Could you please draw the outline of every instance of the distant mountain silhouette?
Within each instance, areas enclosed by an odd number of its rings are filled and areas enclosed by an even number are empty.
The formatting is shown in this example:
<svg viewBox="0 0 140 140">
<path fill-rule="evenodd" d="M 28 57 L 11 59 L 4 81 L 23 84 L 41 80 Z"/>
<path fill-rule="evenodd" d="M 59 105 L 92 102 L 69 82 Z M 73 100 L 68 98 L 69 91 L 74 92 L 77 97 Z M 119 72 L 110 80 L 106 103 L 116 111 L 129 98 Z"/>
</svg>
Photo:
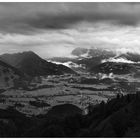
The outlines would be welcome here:
<svg viewBox="0 0 140 140">
<path fill-rule="evenodd" d="M 78 72 L 78 71 L 89 72 L 95 72 L 108 73 L 113 72 L 116 74 L 127 74 L 132 72 L 136 72 L 138 68 L 139 70 L 140 64 L 140 54 L 134 53 L 129 53 L 131 52 L 125 53 L 119 54 L 119 55 L 112 51 L 104 49 L 94 48 L 95 47 L 91 48 L 87 49 L 88 48 L 83 48 L 77 47 L 79 48 L 75 48 L 71 53 L 72 55 L 77 56 L 72 58 L 55 57 L 50 60 L 63 63 L 65 63 L 70 61 L 80 66 L 84 66 L 83 69 L 79 67 L 76 68 L 70 67 L 74 70 Z M 103 64 L 103 61 L 106 61 L 106 63 L 104 62 Z M 110 61 L 111 60 L 113 61 Z M 118 62 L 115 62 L 116 61 Z"/>
<path fill-rule="evenodd" d="M 90 69 L 95 66 L 98 65 L 100 65 L 102 61 L 102 60 L 107 59 L 111 57 L 114 57 L 116 54 L 111 51 L 102 49 L 92 48 L 88 49 L 84 48 L 77 47 L 79 48 L 74 49 L 71 53 L 73 55 L 77 57 L 75 58 L 76 57 L 72 58 L 61 58 L 61 57 L 59 58 L 57 57 L 50 59 L 57 62 L 62 62 L 62 63 L 70 61 L 76 63 L 78 65 L 82 65 L 85 67 L 81 70 L 84 70 L 86 72 L 90 72 Z M 79 71 L 78 67 L 77 70 L 78 71 Z M 76 70 L 75 67 L 74 70 Z"/>
<path fill-rule="evenodd" d="M 17 68 L 21 71 L 31 76 L 36 76 L 53 75 L 59 75 L 67 73 L 75 73 L 74 71 L 67 67 L 62 65 L 57 65 L 50 62 L 48 62 L 40 57 L 38 55 L 31 51 L 27 52 L 11 54 L 4 54 L 0 56 L 1 60 L 2 60 L 11 65 Z"/>
</svg>

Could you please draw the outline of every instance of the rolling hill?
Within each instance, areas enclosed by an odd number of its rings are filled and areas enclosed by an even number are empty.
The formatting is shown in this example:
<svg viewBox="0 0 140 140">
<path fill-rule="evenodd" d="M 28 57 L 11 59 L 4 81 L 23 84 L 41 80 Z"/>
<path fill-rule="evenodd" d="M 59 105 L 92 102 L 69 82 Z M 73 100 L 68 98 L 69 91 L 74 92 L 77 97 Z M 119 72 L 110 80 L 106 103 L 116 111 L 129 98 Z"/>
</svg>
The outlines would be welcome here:
<svg viewBox="0 0 140 140">
<path fill-rule="evenodd" d="M 15 67 L 21 71 L 31 76 L 36 76 L 53 75 L 61 75 L 67 73 L 74 74 L 75 72 L 69 68 L 63 65 L 60 65 L 54 64 L 43 59 L 33 52 L 29 51 L 29 52 L 18 53 L 12 54 L 4 54 L 0 56 L 1 60 L 2 60 L 7 63 L 13 66 L 14 67 Z"/>
<path fill-rule="evenodd" d="M 48 111 L 47 115 L 52 116 L 56 116 L 54 117 L 58 116 L 62 116 L 61 117 L 63 116 L 70 115 L 78 114 L 82 114 L 82 110 L 76 106 L 71 104 L 61 104 L 63 105 L 59 105 L 52 107 L 52 109 Z"/>
</svg>

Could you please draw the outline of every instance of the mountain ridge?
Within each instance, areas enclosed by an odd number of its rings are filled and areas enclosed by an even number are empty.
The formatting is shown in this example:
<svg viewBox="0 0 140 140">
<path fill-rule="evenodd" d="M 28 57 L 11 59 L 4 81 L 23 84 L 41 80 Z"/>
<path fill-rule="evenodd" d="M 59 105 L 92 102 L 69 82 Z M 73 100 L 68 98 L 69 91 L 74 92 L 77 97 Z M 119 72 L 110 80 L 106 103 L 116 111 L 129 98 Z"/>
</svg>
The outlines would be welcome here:
<svg viewBox="0 0 140 140">
<path fill-rule="evenodd" d="M 69 68 L 65 66 L 61 65 L 57 65 L 47 61 L 43 59 L 33 52 L 31 51 L 27 51 L 29 52 L 25 52 L 13 54 L 4 54 L 0 56 L 1 60 L 2 60 L 11 65 L 14 67 L 18 68 L 21 71 L 31 76 L 37 76 L 54 75 L 59 75 L 67 73 L 71 74 L 75 74 L 77 72 L 75 72 Z"/>
</svg>

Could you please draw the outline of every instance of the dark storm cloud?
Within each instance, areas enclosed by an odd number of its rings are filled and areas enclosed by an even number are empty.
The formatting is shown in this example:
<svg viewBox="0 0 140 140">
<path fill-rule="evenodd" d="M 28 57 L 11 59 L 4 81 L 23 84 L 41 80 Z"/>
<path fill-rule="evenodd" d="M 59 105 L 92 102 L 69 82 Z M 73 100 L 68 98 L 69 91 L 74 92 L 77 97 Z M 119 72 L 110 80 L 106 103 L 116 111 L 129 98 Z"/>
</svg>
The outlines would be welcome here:
<svg viewBox="0 0 140 140">
<path fill-rule="evenodd" d="M 21 33 L 26 34 L 39 31 L 41 29 L 59 29 L 68 28 L 77 23 L 81 21 L 95 22 L 102 21 L 110 22 L 114 24 L 131 25 L 135 26 L 135 25 L 139 24 L 140 18 L 140 7 L 139 3 L 0 3 L 0 30 L 4 32 L 6 32 Z"/>
</svg>

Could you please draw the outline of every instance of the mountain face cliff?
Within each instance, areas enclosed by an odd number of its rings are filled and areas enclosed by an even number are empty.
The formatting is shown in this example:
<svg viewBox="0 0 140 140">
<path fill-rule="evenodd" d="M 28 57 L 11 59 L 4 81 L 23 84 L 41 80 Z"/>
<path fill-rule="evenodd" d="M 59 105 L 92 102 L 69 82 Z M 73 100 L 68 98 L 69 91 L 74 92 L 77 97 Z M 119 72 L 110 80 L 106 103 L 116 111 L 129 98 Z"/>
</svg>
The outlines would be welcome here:
<svg viewBox="0 0 140 140">
<path fill-rule="evenodd" d="M 29 75 L 30 76 L 36 76 L 53 75 L 58 75 L 67 74 L 65 73 L 70 74 L 74 74 L 75 72 L 69 68 L 65 66 L 61 65 L 54 64 L 43 59 L 33 52 L 29 51 L 29 52 L 18 53 L 12 54 L 4 54 L 0 56 L 1 60 L 2 60 L 7 63 L 13 66 L 14 67 L 15 67 L 21 71 Z"/>
</svg>

